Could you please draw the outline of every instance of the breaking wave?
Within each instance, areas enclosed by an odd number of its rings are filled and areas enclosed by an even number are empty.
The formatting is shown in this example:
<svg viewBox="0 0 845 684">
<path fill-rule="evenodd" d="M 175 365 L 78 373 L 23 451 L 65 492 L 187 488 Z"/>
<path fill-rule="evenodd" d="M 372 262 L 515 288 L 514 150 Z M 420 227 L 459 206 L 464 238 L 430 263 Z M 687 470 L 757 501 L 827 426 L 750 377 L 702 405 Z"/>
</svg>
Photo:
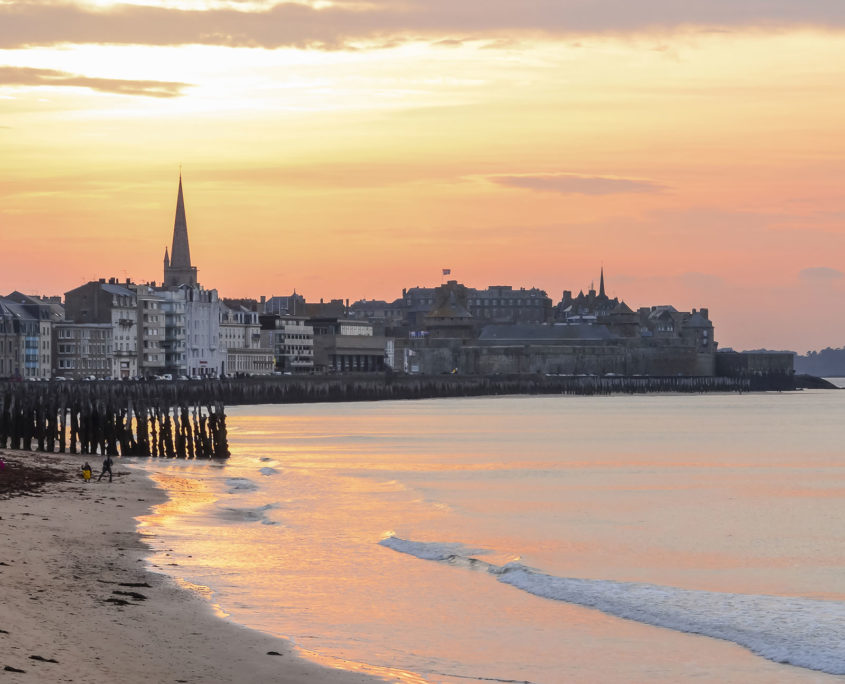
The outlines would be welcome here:
<svg viewBox="0 0 845 684">
<path fill-rule="evenodd" d="M 471 549 L 459 543 L 415 542 L 391 536 L 379 542 L 382 546 L 426 560 L 433 560 L 485 571 L 501 582 L 540 597 L 590 607 L 611 615 L 655 626 L 732 641 L 769 660 L 838 675 L 845 674 L 845 603 L 797 597 L 721 593 L 639 583 L 560 577 L 543 573 L 517 562 L 499 566 L 471 557 L 485 552 Z"/>
</svg>

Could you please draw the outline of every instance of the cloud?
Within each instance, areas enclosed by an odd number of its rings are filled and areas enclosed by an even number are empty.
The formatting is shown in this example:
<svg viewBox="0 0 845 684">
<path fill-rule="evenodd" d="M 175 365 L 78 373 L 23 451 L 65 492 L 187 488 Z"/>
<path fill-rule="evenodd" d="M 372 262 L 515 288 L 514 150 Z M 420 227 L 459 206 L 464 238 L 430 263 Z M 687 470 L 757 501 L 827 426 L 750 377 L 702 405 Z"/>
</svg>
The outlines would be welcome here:
<svg viewBox="0 0 845 684">
<path fill-rule="evenodd" d="M 726 287 L 726 280 L 717 274 L 707 273 L 692 271 L 688 272 L 682 273 L 678 276 L 678 281 L 684 286 L 692 290 L 708 290 L 712 291 Z"/>
<path fill-rule="evenodd" d="M 0 66 L 0 86 L 56 86 L 89 88 L 96 91 L 127 95 L 167 98 L 182 96 L 182 90 L 191 84 L 172 82 L 98 78 L 77 75 L 57 70 L 19 67 Z"/>
<path fill-rule="evenodd" d="M 818 26 L 845 29 L 845 3 L 835 0 L 643 0 L 590 0 L 477 0 L 339 0 L 319 8 L 297 2 L 283 2 L 255 9 L 225 8 L 194 10 L 123 4 L 103 9 L 63 3 L 17 1 L 0 2 L 0 48 L 71 43 L 172 45 L 199 44 L 273 48 L 284 47 L 338 48 L 360 40 L 381 40 L 392 35 L 410 39 L 425 35 L 440 39 L 458 33 L 472 36 L 520 32 L 550 35 L 576 35 L 637 32 L 695 27 L 717 30 L 744 27 Z"/>
<path fill-rule="evenodd" d="M 563 194 L 602 195 L 629 193 L 653 193 L 662 191 L 666 187 L 649 181 L 609 177 L 592 177 L 569 174 L 539 174 L 535 175 L 494 176 L 487 178 L 498 184 L 508 187 Z"/>
<path fill-rule="evenodd" d="M 809 267 L 802 269 L 799 273 L 799 277 L 802 279 L 812 281 L 826 281 L 840 279 L 845 277 L 845 273 L 836 269 L 828 267 Z"/>
</svg>

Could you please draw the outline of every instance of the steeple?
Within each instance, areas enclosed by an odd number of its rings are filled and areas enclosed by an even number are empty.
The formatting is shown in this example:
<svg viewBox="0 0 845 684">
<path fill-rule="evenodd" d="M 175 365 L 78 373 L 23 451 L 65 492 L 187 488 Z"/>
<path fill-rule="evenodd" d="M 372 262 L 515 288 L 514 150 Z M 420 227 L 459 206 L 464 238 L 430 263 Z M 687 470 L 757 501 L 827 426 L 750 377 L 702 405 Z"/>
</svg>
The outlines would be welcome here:
<svg viewBox="0 0 845 684">
<path fill-rule="evenodd" d="M 189 245 L 181 175 L 180 170 L 176 210 L 173 233 L 172 245 L 169 256 L 166 249 L 164 265 L 164 286 L 173 287 L 182 285 L 197 286 L 197 268 L 191 265 L 190 250 Z"/>
<path fill-rule="evenodd" d="M 180 174 L 172 245 L 171 254 L 171 266 L 175 268 L 191 268 L 191 262 L 183 194 L 181 172 Z"/>
<path fill-rule="evenodd" d="M 603 266 L 601 267 L 600 286 L 599 296 L 604 297 L 606 296 L 605 291 L 604 279 L 603 270 Z"/>
</svg>

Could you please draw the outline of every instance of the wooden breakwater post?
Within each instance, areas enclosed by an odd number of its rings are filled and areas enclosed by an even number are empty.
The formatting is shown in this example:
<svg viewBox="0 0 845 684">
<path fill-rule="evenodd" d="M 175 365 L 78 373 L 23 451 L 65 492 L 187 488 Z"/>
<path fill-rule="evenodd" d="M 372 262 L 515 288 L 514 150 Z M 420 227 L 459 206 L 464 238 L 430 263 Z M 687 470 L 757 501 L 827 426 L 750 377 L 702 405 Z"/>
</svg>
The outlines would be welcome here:
<svg viewBox="0 0 845 684">
<path fill-rule="evenodd" d="M 123 382 L 86 382 L 64 381 L 34 382 L 0 381 L 0 448 L 31 450 L 52 453 L 90 454 L 182 458 L 227 458 L 229 453 L 225 411 L 217 383 Z"/>
</svg>

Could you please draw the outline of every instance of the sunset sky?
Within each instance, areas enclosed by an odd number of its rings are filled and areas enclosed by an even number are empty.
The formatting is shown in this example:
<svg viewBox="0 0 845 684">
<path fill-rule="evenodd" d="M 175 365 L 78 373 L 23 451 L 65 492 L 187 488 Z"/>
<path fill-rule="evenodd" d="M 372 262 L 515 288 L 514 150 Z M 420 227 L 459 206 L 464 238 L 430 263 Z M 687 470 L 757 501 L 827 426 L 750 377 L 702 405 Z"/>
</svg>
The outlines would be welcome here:
<svg viewBox="0 0 845 684">
<path fill-rule="evenodd" d="M 202 284 L 230 297 L 302 293 L 308 298 L 395 299 L 404 287 L 439 285 L 442 267 L 467 286 L 541 287 L 557 302 L 563 290 L 586 290 L 604 268 L 608 292 L 633 306 L 709 307 L 721 347 L 809 350 L 845 346 L 845 1 L 829 0 L 379 0 L 59 2 L 0 0 L 0 293 L 60 294 L 99 276 L 160 281 L 163 255 L 171 237 L 181 163 L 192 257 Z"/>
</svg>

